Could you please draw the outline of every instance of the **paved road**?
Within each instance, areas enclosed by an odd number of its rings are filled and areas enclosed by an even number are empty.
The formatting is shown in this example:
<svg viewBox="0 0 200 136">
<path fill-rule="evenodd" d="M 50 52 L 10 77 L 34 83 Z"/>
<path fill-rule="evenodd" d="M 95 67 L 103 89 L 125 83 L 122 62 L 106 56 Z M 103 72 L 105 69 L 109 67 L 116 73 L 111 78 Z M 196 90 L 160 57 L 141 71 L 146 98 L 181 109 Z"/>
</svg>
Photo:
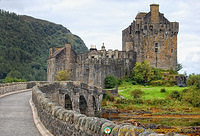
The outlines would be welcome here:
<svg viewBox="0 0 200 136">
<path fill-rule="evenodd" d="M 40 136 L 40 135 L 37 129 L 34 124 L 32 117 L 32 112 L 29 103 L 29 101 L 31 97 L 31 91 L 27 91 L 29 92 L 25 92 L 11 95 L 1 98 L 0 99 L 0 136 Z"/>
</svg>

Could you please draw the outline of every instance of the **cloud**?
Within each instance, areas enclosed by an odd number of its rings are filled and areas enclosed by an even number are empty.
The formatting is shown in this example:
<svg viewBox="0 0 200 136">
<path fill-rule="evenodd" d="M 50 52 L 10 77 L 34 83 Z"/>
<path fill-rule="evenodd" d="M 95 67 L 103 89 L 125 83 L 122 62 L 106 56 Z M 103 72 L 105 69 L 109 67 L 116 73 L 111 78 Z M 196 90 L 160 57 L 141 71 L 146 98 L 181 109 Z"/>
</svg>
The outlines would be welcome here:
<svg viewBox="0 0 200 136">
<path fill-rule="evenodd" d="M 200 25 L 200 9 L 199 11 L 200 4 L 200 0 L 194 0 L 190 1 L 186 0 L 143 0 L 99 0 L 0 0 L 0 8 L 15 12 L 21 14 L 30 15 L 34 17 L 51 21 L 56 23 L 61 24 L 70 29 L 72 33 L 80 36 L 84 41 L 88 47 L 92 44 L 96 44 L 99 49 L 101 46 L 102 42 L 105 42 L 106 48 L 118 49 L 121 50 L 122 40 L 121 31 L 130 25 L 135 18 L 136 14 L 141 11 L 145 12 L 149 12 L 150 8 L 149 5 L 152 3 L 159 3 L 160 7 L 160 12 L 164 13 L 165 17 L 171 21 L 175 21 L 179 22 L 178 47 L 178 61 L 183 64 L 184 68 L 183 70 L 189 73 L 195 72 L 200 74 L 200 64 L 198 64 L 200 56 Z"/>
</svg>

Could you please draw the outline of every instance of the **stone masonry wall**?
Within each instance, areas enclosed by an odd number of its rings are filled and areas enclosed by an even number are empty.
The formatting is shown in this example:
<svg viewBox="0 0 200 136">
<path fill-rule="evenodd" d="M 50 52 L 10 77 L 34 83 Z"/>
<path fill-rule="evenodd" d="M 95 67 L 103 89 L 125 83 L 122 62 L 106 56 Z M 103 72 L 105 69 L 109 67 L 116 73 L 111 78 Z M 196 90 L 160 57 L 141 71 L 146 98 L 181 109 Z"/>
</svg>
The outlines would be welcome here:
<svg viewBox="0 0 200 136">
<path fill-rule="evenodd" d="M 15 91 L 28 89 L 31 88 L 37 84 L 44 83 L 48 83 L 45 81 L 39 81 L 41 82 L 36 81 L 33 81 L 29 82 L 18 82 L 12 83 L 0 84 L 0 95 L 1 95 Z"/>
<path fill-rule="evenodd" d="M 57 106 L 56 103 L 52 102 L 47 95 L 47 94 L 42 92 L 39 88 L 43 87 L 40 85 L 41 86 L 36 86 L 33 88 L 32 95 L 32 99 L 37 109 L 38 115 L 40 119 L 43 124 L 53 135 L 58 136 L 108 136 L 104 133 L 104 129 L 109 126 L 112 130 L 110 134 L 108 135 L 112 136 L 155 136 L 159 135 L 154 132 L 150 132 L 150 130 L 146 130 L 143 128 L 134 126 L 128 123 L 124 124 L 120 124 L 118 125 L 113 123 L 113 122 L 103 118 L 91 117 L 87 117 L 87 116 L 83 114 L 79 114 L 78 112 L 64 109 L 62 106 Z M 45 91 L 44 87 L 42 91 Z M 170 134 L 174 136 L 176 134 Z M 45 90 L 47 91 L 45 92 L 49 91 L 51 90 Z M 165 134 L 160 134 L 160 135 L 164 135 Z"/>
</svg>

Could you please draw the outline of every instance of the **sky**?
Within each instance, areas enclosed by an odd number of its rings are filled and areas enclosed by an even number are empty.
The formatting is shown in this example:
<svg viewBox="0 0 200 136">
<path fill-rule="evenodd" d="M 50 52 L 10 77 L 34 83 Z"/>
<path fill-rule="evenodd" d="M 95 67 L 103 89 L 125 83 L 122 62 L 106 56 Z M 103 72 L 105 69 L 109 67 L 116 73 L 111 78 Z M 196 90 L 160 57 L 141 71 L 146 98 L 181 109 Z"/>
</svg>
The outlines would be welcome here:
<svg viewBox="0 0 200 136">
<path fill-rule="evenodd" d="M 103 42 L 105 43 L 106 49 L 115 49 L 122 50 L 122 30 L 128 27 L 135 18 L 138 12 L 150 12 L 150 4 L 159 4 L 160 12 L 164 14 L 167 19 L 172 22 L 179 22 L 178 45 L 178 63 L 182 63 L 183 68 L 179 73 L 185 73 L 189 74 L 193 73 L 200 74 L 200 0 L 0 0 L 0 8 L 12 12 L 22 15 L 28 15 L 37 18 L 50 21 L 55 23 L 60 24 L 69 29 L 72 33 L 77 35 L 81 37 L 89 49 L 91 45 L 96 45 L 97 49 L 100 49 Z"/>
</svg>

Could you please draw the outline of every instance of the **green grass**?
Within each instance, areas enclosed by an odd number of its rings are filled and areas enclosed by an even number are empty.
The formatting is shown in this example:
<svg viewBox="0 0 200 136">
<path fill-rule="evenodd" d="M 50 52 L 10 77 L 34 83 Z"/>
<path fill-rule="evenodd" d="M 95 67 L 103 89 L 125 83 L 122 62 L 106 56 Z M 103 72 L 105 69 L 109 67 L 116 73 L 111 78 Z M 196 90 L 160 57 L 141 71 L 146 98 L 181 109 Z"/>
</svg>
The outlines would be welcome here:
<svg viewBox="0 0 200 136">
<path fill-rule="evenodd" d="M 144 93 L 142 97 L 142 99 L 146 100 L 161 99 L 165 99 L 172 91 L 176 91 L 180 92 L 184 89 L 186 89 L 189 87 L 182 87 L 174 86 L 170 87 L 158 86 L 148 86 L 134 85 L 130 84 L 132 83 L 127 82 L 123 82 L 123 83 L 120 87 L 119 85 L 119 90 L 123 90 L 118 93 L 122 96 L 123 96 L 128 99 L 133 99 L 133 98 L 130 94 L 130 92 L 136 89 L 140 89 L 145 92 Z M 161 88 L 165 88 L 166 92 L 161 93 L 161 91 L 160 93 Z"/>
</svg>

